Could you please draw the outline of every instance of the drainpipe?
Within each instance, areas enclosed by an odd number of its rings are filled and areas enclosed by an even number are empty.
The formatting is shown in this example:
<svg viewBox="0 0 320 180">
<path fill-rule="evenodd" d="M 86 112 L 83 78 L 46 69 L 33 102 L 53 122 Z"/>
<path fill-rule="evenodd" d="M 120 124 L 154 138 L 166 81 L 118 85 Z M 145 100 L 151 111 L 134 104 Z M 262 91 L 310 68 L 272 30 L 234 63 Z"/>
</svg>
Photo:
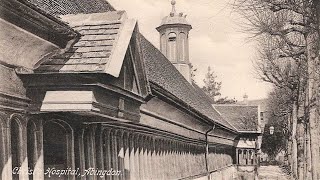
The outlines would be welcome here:
<svg viewBox="0 0 320 180">
<path fill-rule="evenodd" d="M 209 160 L 208 161 L 209 151 L 209 147 L 208 136 L 209 132 L 213 131 L 215 128 L 215 123 L 208 131 L 207 130 L 205 134 L 206 144 L 206 151 L 205 156 L 206 170 L 208 177 L 208 178 L 210 177 L 209 174 L 210 173 L 209 170 L 208 162 Z"/>
</svg>

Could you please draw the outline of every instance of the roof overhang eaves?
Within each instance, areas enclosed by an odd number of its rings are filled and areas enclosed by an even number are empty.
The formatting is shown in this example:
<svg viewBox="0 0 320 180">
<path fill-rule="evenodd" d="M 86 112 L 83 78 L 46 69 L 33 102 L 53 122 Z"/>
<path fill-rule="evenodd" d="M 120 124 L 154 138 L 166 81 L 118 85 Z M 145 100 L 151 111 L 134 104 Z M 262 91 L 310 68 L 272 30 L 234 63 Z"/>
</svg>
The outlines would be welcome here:
<svg viewBox="0 0 320 180">
<path fill-rule="evenodd" d="M 256 131 L 251 131 L 239 130 L 238 133 L 241 134 L 258 134 L 258 135 L 263 133 Z"/>
<path fill-rule="evenodd" d="M 70 40 L 75 39 L 80 35 L 65 23 L 38 8 L 32 4 L 25 1 L 22 2 L 17 0 L 7 0 L 5 1 L 1 1 L 0 6 L 0 18 L 1 18 L 19 27 L 40 37 L 41 38 L 58 46 L 61 48 L 65 48 Z M 48 34 L 52 34 L 49 37 Z"/>
<path fill-rule="evenodd" d="M 158 31 L 162 31 L 160 30 L 171 27 L 179 27 L 184 26 L 190 30 L 192 29 L 192 26 L 189 24 L 175 23 L 171 24 L 161 24 L 160 26 L 156 27 L 157 32 Z"/>
<path fill-rule="evenodd" d="M 182 108 L 192 112 L 192 114 L 197 116 L 198 117 L 203 121 L 209 124 L 213 125 L 217 125 L 222 128 L 233 132 L 235 133 L 239 132 L 235 129 L 232 129 L 227 127 L 216 120 L 208 117 L 198 111 L 192 107 L 188 105 L 180 99 L 175 96 L 169 92 L 165 89 L 153 82 L 150 82 L 150 86 L 152 90 L 153 96 L 159 95 L 167 98 Z"/>
</svg>

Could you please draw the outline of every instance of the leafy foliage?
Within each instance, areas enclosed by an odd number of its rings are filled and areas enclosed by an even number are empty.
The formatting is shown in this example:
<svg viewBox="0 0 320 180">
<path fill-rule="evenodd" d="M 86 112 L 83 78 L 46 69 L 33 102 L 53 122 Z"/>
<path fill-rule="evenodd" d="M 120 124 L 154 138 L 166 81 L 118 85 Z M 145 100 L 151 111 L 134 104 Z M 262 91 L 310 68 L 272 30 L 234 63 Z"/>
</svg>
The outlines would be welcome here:
<svg viewBox="0 0 320 180">
<path fill-rule="evenodd" d="M 291 102 L 292 104 L 292 94 L 289 93 L 292 92 L 283 88 L 276 88 L 269 94 L 268 101 L 268 122 L 264 129 L 261 148 L 263 152 L 267 153 L 270 157 L 274 158 L 280 151 L 285 150 L 287 153 L 287 145 L 290 134 L 289 129 L 288 119 L 290 118 L 290 113 L 292 110 Z M 270 135 L 270 131 L 269 129 L 272 125 L 274 128 L 274 133 Z"/>
<path fill-rule="evenodd" d="M 216 104 L 234 104 L 238 101 L 234 98 L 232 99 L 228 99 L 228 97 L 223 97 L 225 98 L 220 98 L 215 101 Z"/>
<path fill-rule="evenodd" d="M 190 63 L 191 73 L 191 79 L 192 83 L 193 83 L 197 84 L 196 83 L 194 79 L 195 75 L 196 77 L 197 67 L 196 69 L 192 63 Z"/>
<path fill-rule="evenodd" d="M 278 153 L 285 149 L 286 147 L 286 143 L 283 132 L 278 128 L 280 127 L 273 127 L 276 129 L 273 134 L 270 134 L 269 129 L 271 125 L 272 124 L 267 124 L 265 127 L 263 135 L 261 148 L 262 152 L 266 153 L 272 159 L 274 159 Z"/>
<path fill-rule="evenodd" d="M 237 102 L 235 99 L 228 99 L 228 97 L 221 97 L 221 93 L 220 92 L 222 83 L 221 81 L 217 81 L 217 76 L 214 71 L 214 69 L 213 71 L 209 65 L 208 70 L 208 71 L 205 76 L 205 79 L 203 80 L 205 84 L 202 89 L 212 100 L 214 103 L 219 104 L 233 104 Z"/>
<path fill-rule="evenodd" d="M 213 70 L 212 71 L 210 65 L 208 68 L 208 71 L 205 76 L 205 79 L 203 80 L 205 84 L 206 85 L 202 88 L 205 93 L 214 101 L 215 101 L 215 97 L 221 95 L 220 91 L 222 82 L 217 81 L 217 76 Z"/>
</svg>

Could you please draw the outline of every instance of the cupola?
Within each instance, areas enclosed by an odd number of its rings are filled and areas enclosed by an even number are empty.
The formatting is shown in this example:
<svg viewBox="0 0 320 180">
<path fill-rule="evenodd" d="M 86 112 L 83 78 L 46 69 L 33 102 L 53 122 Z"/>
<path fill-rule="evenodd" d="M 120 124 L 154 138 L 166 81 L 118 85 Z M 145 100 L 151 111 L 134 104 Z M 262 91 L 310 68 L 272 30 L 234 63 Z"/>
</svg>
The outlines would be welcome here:
<svg viewBox="0 0 320 180">
<path fill-rule="evenodd" d="M 160 26 L 156 28 L 160 35 L 160 50 L 171 62 L 188 81 L 191 82 L 191 67 L 189 59 L 189 31 L 193 28 L 187 21 L 186 16 L 182 13 L 176 13 L 175 4 L 176 6 L 176 0 L 171 0 L 172 9 L 169 15 L 163 18 Z"/>
</svg>

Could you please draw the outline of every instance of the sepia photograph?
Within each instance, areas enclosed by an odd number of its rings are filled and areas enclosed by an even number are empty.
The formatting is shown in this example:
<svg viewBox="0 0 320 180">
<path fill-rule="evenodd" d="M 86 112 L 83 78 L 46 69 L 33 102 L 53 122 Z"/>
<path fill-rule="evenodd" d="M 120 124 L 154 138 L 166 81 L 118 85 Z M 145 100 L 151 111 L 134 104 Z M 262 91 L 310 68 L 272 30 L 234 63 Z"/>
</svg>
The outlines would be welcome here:
<svg viewBox="0 0 320 180">
<path fill-rule="evenodd" d="M 0 0 L 0 180 L 298 180 L 320 180 L 320 0 Z"/>
</svg>

